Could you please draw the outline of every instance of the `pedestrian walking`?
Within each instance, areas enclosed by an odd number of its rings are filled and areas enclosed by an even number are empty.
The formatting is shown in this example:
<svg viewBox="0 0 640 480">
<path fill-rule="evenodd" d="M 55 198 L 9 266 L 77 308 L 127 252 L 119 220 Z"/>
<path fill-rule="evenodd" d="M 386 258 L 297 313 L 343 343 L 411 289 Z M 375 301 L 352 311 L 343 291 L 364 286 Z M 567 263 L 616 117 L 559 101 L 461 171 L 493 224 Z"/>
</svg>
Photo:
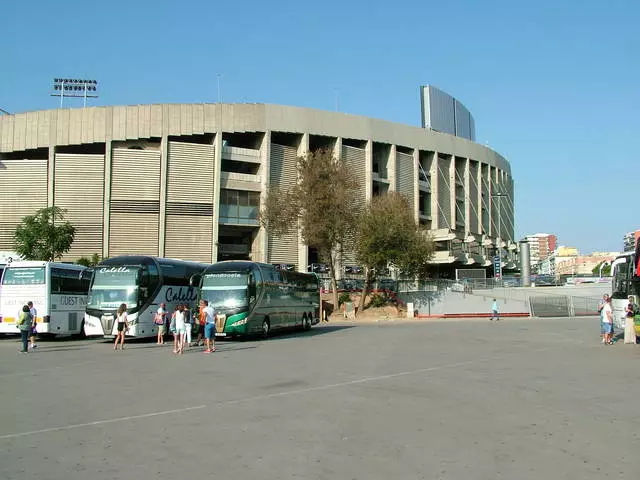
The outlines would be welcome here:
<svg viewBox="0 0 640 480">
<path fill-rule="evenodd" d="M 122 303 L 117 311 L 117 332 L 114 344 L 114 350 L 117 350 L 118 346 L 118 343 L 120 343 L 120 350 L 123 350 L 124 346 L 125 335 L 129 326 L 128 322 L 127 307 L 126 303 Z"/>
<path fill-rule="evenodd" d="M 17 325 L 21 335 L 22 347 L 21 353 L 28 353 L 29 339 L 29 335 L 31 331 L 32 327 L 32 319 L 29 307 L 28 305 L 24 305 L 18 317 Z"/>
<path fill-rule="evenodd" d="M 204 353 L 210 353 L 215 352 L 215 323 L 216 313 L 213 306 L 209 305 L 207 300 L 202 300 L 204 307 L 203 312 L 205 316 L 205 348 Z"/>
<path fill-rule="evenodd" d="M 164 345 L 164 338 L 166 327 L 166 315 L 167 317 L 166 305 L 165 303 L 161 303 L 159 308 L 158 308 L 154 318 L 154 323 L 157 329 L 157 345 Z"/>
<path fill-rule="evenodd" d="M 603 305 L 602 312 L 602 322 L 603 328 L 602 328 L 604 339 L 604 343 L 609 345 L 613 345 L 613 312 L 611 304 L 611 300 L 609 296 Z"/>
<path fill-rule="evenodd" d="M 32 349 L 37 348 L 36 340 L 37 330 L 37 311 L 32 301 L 29 301 L 27 304 L 31 315 L 31 319 L 30 340 L 30 348 Z"/>
<path fill-rule="evenodd" d="M 490 321 L 494 321 L 492 320 L 499 321 L 499 312 L 497 300 L 495 298 L 492 300 L 491 313 L 492 311 Z"/>
<path fill-rule="evenodd" d="M 628 296 L 628 302 L 625 308 L 625 318 L 624 341 L 625 344 L 636 344 L 637 342 L 634 319 L 636 309 L 633 296 Z"/>
</svg>

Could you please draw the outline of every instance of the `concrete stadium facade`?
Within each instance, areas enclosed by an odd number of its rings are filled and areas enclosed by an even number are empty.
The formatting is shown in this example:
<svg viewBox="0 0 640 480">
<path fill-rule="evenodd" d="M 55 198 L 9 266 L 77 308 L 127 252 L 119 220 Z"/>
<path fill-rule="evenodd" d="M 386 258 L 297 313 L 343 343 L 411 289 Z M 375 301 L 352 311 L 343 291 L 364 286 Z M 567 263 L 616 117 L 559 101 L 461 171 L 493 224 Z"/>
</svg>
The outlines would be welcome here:
<svg viewBox="0 0 640 480">
<path fill-rule="evenodd" d="M 452 266 L 464 265 L 487 266 L 497 250 L 515 251 L 514 235 L 513 182 L 509 162 L 493 150 L 469 140 L 417 127 L 343 113 L 268 104 L 157 104 L 48 110 L 0 116 L 0 250 L 12 250 L 13 233 L 21 218 L 49 205 L 67 209 L 67 218 L 77 227 L 76 239 L 65 261 L 96 253 L 105 257 L 126 254 L 145 254 L 204 261 L 244 258 L 271 263 L 288 263 L 303 271 L 315 258 L 296 233 L 278 238 L 260 227 L 256 216 L 269 184 L 285 187 L 296 181 L 296 158 L 311 149 L 330 148 L 351 166 L 362 182 L 358 192 L 362 201 L 391 190 L 403 193 L 414 207 L 415 219 L 431 231 L 437 247 L 434 263 Z M 356 264 L 352 254 L 346 251 L 343 265 Z"/>
</svg>

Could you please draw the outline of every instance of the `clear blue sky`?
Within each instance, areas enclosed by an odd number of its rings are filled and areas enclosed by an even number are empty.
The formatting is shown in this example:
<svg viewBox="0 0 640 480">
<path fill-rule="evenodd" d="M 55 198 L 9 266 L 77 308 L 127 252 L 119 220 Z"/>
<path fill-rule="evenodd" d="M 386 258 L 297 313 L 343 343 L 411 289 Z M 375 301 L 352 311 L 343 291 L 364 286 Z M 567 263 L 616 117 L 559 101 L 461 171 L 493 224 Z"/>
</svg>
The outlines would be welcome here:
<svg viewBox="0 0 640 480">
<path fill-rule="evenodd" d="M 105 105 L 169 102 L 215 102 L 217 98 L 216 76 L 220 73 L 223 101 L 288 104 L 334 110 L 338 95 L 340 111 L 415 125 L 420 125 L 419 85 L 431 83 L 461 100 L 475 116 L 478 142 L 486 143 L 509 159 L 516 184 L 516 236 L 539 232 L 557 233 L 560 244 L 576 246 L 584 252 L 621 249 L 623 233 L 640 227 L 640 217 L 635 210 L 640 129 L 640 26 L 640 2 L 630 0 L 582 1 L 542 0 L 532 2 L 494 1 L 327 1 L 319 2 L 281 1 L 208 2 L 118 1 L 8 2 L 3 6 L 0 48 L 0 108 L 15 112 L 57 107 L 57 99 L 47 96 L 54 76 L 96 78 L 101 84 L 101 98 L 92 104 Z"/>
</svg>

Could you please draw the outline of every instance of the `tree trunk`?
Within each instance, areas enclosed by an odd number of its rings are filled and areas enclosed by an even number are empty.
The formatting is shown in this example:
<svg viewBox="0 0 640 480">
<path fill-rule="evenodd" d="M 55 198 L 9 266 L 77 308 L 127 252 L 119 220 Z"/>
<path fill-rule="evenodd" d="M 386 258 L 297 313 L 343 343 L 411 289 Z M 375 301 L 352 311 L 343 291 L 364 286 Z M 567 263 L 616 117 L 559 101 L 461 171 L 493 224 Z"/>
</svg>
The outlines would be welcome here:
<svg viewBox="0 0 640 480">
<path fill-rule="evenodd" d="M 337 313 L 339 309 L 338 300 L 338 282 L 336 279 L 336 262 L 334 258 L 332 253 L 329 257 L 331 260 L 329 267 L 329 274 L 331 278 L 331 292 L 333 295 L 333 311 Z"/>
<path fill-rule="evenodd" d="M 362 293 L 361 292 L 360 304 L 357 310 L 356 315 L 364 310 L 366 298 L 371 287 L 372 275 L 371 269 L 369 267 L 365 267 L 365 276 Z"/>
</svg>

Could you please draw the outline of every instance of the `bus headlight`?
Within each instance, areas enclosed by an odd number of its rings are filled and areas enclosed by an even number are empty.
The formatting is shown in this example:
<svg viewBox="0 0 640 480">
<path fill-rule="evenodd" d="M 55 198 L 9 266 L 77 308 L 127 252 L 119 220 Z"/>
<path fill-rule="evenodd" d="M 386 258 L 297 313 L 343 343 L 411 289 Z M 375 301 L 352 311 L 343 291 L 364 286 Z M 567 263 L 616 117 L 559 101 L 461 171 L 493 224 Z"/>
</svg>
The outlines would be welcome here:
<svg viewBox="0 0 640 480">
<path fill-rule="evenodd" d="M 237 327 L 243 325 L 245 325 L 247 322 L 247 318 L 234 322 L 235 323 L 231 324 L 231 327 Z"/>
</svg>

